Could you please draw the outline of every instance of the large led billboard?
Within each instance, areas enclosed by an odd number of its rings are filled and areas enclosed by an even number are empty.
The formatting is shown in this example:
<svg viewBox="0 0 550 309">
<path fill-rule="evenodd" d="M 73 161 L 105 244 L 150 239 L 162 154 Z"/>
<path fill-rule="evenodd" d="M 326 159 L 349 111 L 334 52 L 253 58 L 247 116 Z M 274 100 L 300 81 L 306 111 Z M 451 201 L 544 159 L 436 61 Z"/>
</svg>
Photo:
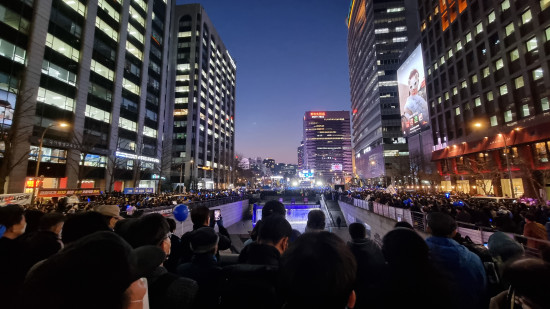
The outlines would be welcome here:
<svg viewBox="0 0 550 309">
<path fill-rule="evenodd" d="M 424 71 L 424 66 L 421 45 L 419 45 L 399 68 L 397 72 L 402 129 L 405 136 L 408 136 L 420 132 L 429 126 L 429 115 L 426 91 L 426 85 Z"/>
</svg>

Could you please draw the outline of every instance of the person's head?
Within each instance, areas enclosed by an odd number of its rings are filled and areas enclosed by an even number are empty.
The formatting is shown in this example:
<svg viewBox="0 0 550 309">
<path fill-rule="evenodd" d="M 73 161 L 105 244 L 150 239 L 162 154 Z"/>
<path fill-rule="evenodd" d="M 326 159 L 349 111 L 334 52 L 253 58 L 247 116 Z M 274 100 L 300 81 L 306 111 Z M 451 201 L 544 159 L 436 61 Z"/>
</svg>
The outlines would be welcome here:
<svg viewBox="0 0 550 309">
<path fill-rule="evenodd" d="M 529 212 L 524 215 L 525 221 L 527 223 L 534 222 L 535 220 L 535 216 L 534 214 Z"/>
<path fill-rule="evenodd" d="M 170 218 L 166 218 L 167 221 L 169 225 L 169 229 L 171 233 L 174 233 L 176 229 L 177 225 L 176 226 L 176 221 L 174 219 Z"/>
<path fill-rule="evenodd" d="M 266 202 L 263 208 L 262 209 L 262 219 L 266 218 L 271 215 L 274 214 L 278 214 L 282 216 L 286 216 L 286 209 L 284 205 L 280 202 L 276 200 L 271 200 L 267 202 Z"/>
<path fill-rule="evenodd" d="M 171 244 L 169 237 L 169 225 L 166 219 L 161 214 L 153 213 L 154 214 L 145 215 L 139 218 L 128 227 L 128 233 L 126 233 L 126 240 L 135 248 L 146 245 L 158 246 L 168 255 L 170 254 Z"/>
<path fill-rule="evenodd" d="M 286 309 L 303 308 L 329 309 L 349 307 L 353 309 L 355 302 L 355 294 L 353 287 L 356 277 L 357 264 L 354 257 L 347 245 L 337 236 L 328 232 L 323 231 L 318 233 L 307 233 L 300 236 L 285 252 L 281 258 L 279 280 Z"/>
<path fill-rule="evenodd" d="M 411 265 L 422 266 L 429 262 L 429 247 L 419 234 L 412 230 L 407 228 L 399 227 L 401 228 L 396 228 L 386 234 L 383 238 L 382 252 L 388 264 L 395 269 L 405 269 Z"/>
<path fill-rule="evenodd" d="M 289 243 L 289 239 L 292 234 L 292 228 L 289 222 L 285 218 L 285 217 L 278 214 L 273 214 L 264 219 L 262 219 L 262 223 L 259 229 L 258 238 L 258 242 L 261 244 L 268 244 L 273 246 L 278 249 L 281 254 L 287 249 Z"/>
<path fill-rule="evenodd" d="M 202 227 L 195 230 L 190 234 L 190 247 L 194 254 L 212 254 L 212 255 L 216 253 L 219 239 L 218 235 L 213 228 L 209 227 Z"/>
<path fill-rule="evenodd" d="M 66 219 L 65 215 L 62 214 L 62 213 L 54 212 L 53 213 L 49 213 L 42 216 L 39 222 L 39 230 L 44 231 L 49 231 L 55 233 L 56 235 L 60 235 L 63 228 L 64 223 Z"/>
<path fill-rule="evenodd" d="M 366 228 L 364 224 L 358 222 L 354 222 L 349 225 L 348 230 L 350 236 L 352 240 L 358 240 L 365 239 L 366 237 Z"/>
<path fill-rule="evenodd" d="M 68 244 L 78 240 L 83 237 L 98 231 L 109 231 L 110 229 L 103 217 L 100 213 L 89 211 L 68 216 L 67 220 L 65 222 L 63 227 L 62 240 L 64 244 Z"/>
<path fill-rule="evenodd" d="M 62 309 L 77 308 L 88 309 L 97 308 L 116 309 L 125 308 L 131 300 L 129 290 L 130 286 L 141 277 L 145 276 L 161 264 L 165 257 L 164 253 L 158 248 L 147 246 L 136 249 L 132 249 L 121 237 L 110 231 L 93 233 L 82 238 L 46 260 L 29 273 L 23 286 L 23 293 L 34 297 L 23 297 L 21 308 L 55 308 Z"/>
<path fill-rule="evenodd" d="M 4 226 L 6 230 L 2 237 L 13 239 L 17 238 L 25 232 L 26 222 L 24 214 L 24 210 L 21 206 L 17 205 L 9 205 L 0 207 L 0 225 Z"/>
<path fill-rule="evenodd" d="M 542 260 L 533 258 L 516 260 L 503 269 L 503 281 L 510 283 L 510 291 L 520 303 L 525 304 L 524 308 L 550 308 L 550 298 L 547 296 L 550 289 L 550 283 L 547 278 L 550 278 L 550 265 Z"/>
<path fill-rule="evenodd" d="M 408 83 L 409 87 L 410 95 L 414 95 L 418 94 L 418 89 L 420 80 L 419 76 L 419 72 L 415 69 L 413 69 L 410 73 Z"/>
<path fill-rule="evenodd" d="M 26 234 L 32 233 L 36 232 L 39 228 L 39 223 L 41 218 L 45 213 L 37 209 L 28 209 L 30 210 L 26 210 L 24 216 L 25 216 L 25 220 L 27 224 L 25 231 Z"/>
<path fill-rule="evenodd" d="M 191 211 L 191 220 L 194 225 L 199 226 L 208 226 L 210 222 L 210 211 L 208 207 L 204 206 L 196 206 L 198 207 L 193 207 Z"/>
<path fill-rule="evenodd" d="M 397 228 L 401 227 L 402 228 L 407 228 L 413 230 L 414 230 L 413 226 L 409 223 L 405 221 L 400 221 L 396 223 L 394 227 Z"/>
<path fill-rule="evenodd" d="M 520 257 L 524 254 L 524 250 L 523 246 L 503 232 L 498 231 L 491 235 L 488 240 L 488 249 L 490 254 L 495 258 L 500 258 L 502 262 L 506 262 Z"/>
<path fill-rule="evenodd" d="M 325 215 L 323 211 L 319 209 L 313 209 L 315 210 L 311 210 L 308 214 L 308 218 L 306 226 L 306 232 L 322 231 L 325 227 Z"/>
<path fill-rule="evenodd" d="M 116 205 L 100 205 L 96 207 L 93 210 L 103 215 L 106 222 L 109 227 L 109 228 L 114 229 L 115 226 L 117 222 L 118 221 L 123 219 L 124 218 L 120 216 L 120 208 Z"/>
<path fill-rule="evenodd" d="M 443 237 L 452 238 L 456 234 L 457 226 L 456 222 L 450 215 L 443 213 L 438 212 L 434 212 L 429 214 L 427 220 L 428 228 L 428 232 L 437 237 Z"/>
</svg>

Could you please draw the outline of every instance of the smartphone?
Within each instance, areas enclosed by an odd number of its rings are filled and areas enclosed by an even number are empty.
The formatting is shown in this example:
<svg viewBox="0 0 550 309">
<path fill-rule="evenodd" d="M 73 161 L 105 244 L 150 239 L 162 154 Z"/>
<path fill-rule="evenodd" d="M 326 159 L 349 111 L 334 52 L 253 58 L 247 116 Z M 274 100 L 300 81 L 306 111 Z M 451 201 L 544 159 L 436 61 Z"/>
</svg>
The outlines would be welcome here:
<svg viewBox="0 0 550 309">
<path fill-rule="evenodd" d="M 214 219 L 215 221 L 219 221 L 221 218 L 221 210 L 219 209 L 215 209 L 214 212 Z"/>
<path fill-rule="evenodd" d="M 484 247 L 488 248 L 488 243 L 484 243 L 483 246 L 486 246 Z"/>
</svg>

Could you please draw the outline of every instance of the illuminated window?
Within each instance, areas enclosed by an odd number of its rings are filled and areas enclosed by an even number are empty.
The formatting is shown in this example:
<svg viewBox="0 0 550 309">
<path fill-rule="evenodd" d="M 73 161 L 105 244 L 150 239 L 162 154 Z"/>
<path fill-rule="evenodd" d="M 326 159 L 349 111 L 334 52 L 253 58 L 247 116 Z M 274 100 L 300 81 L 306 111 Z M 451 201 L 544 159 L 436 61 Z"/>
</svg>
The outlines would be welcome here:
<svg viewBox="0 0 550 309">
<path fill-rule="evenodd" d="M 141 26 L 145 27 L 145 21 L 141 14 L 132 6 L 130 6 L 130 10 L 129 10 L 131 18 L 138 22 Z"/>
<path fill-rule="evenodd" d="M 403 11 L 406 9 L 403 7 L 395 7 L 393 8 L 389 8 L 385 11 L 388 13 L 390 13 Z"/>
<path fill-rule="evenodd" d="M 192 34 L 191 31 L 186 31 L 184 32 L 180 32 L 178 33 L 178 37 L 191 37 Z"/>
<path fill-rule="evenodd" d="M 43 61 L 42 69 L 42 73 L 43 73 L 63 82 L 73 86 L 75 86 L 76 82 L 77 76 L 76 74 L 69 71 L 46 60 Z"/>
<path fill-rule="evenodd" d="M 477 74 L 475 74 L 471 76 L 472 85 L 473 84 L 474 84 L 478 82 L 478 79 Z"/>
<path fill-rule="evenodd" d="M 96 27 L 102 31 L 108 36 L 114 40 L 114 41 L 118 42 L 118 32 L 111 27 L 108 24 L 98 17 L 96 19 Z"/>
<path fill-rule="evenodd" d="M 467 82 L 466 81 L 462 81 L 461 85 L 461 89 L 463 89 L 467 88 Z"/>
<path fill-rule="evenodd" d="M 99 109 L 89 105 L 86 105 L 85 116 L 93 119 L 107 123 L 110 123 L 110 113 L 106 111 Z"/>
<path fill-rule="evenodd" d="M 136 39 L 141 43 L 143 44 L 144 42 L 144 37 L 142 33 L 140 32 L 130 24 L 128 24 L 128 33 Z"/>
<path fill-rule="evenodd" d="M 445 59 L 444 56 L 441 56 L 440 61 L 440 65 L 443 65 L 445 63 Z"/>
<path fill-rule="evenodd" d="M 114 80 L 114 72 L 96 61 L 92 59 L 90 67 L 91 70 L 100 75 L 112 81 Z"/>
<path fill-rule="evenodd" d="M 406 26 L 398 26 L 400 27 L 396 27 L 395 30 L 397 32 L 402 32 L 407 30 Z"/>
<path fill-rule="evenodd" d="M 495 21 L 496 19 L 495 12 L 493 11 L 491 11 L 488 16 L 488 18 L 487 16 L 488 22 L 489 24 Z"/>
<path fill-rule="evenodd" d="M 479 22 L 476 26 L 475 28 L 476 34 L 477 35 L 483 32 L 483 27 L 482 22 Z"/>
<path fill-rule="evenodd" d="M 37 101 L 50 105 L 55 106 L 61 109 L 67 110 L 73 112 L 75 104 L 74 99 L 61 95 L 57 93 L 40 87 L 38 91 Z"/>
<path fill-rule="evenodd" d="M 466 43 L 470 42 L 472 39 L 472 37 L 471 32 L 469 32 L 467 33 L 465 39 L 466 37 Z"/>
<path fill-rule="evenodd" d="M 490 123 L 491 127 L 497 126 L 498 125 L 498 121 L 496 116 L 491 116 L 490 119 Z"/>
<path fill-rule="evenodd" d="M 453 95 L 457 95 L 458 93 L 458 89 L 459 88 L 455 87 L 452 89 Z"/>
<path fill-rule="evenodd" d="M 138 4 L 146 13 L 147 11 L 147 5 L 145 1 L 141 0 L 132 0 L 132 2 Z"/>
<path fill-rule="evenodd" d="M 508 89 L 506 84 L 504 84 L 499 87 L 499 92 L 501 96 L 506 95 L 508 93 Z"/>
<path fill-rule="evenodd" d="M 519 53 L 518 49 L 516 49 L 512 50 L 509 54 L 510 58 L 511 63 L 512 62 L 519 59 Z"/>
<path fill-rule="evenodd" d="M 127 90 L 137 95 L 140 95 L 140 87 L 132 82 L 124 78 L 123 79 L 123 87 Z"/>
<path fill-rule="evenodd" d="M 174 109 L 174 116 L 183 116 L 188 114 L 188 109 Z"/>
<path fill-rule="evenodd" d="M 503 0 L 505 1 L 501 2 L 501 11 L 504 11 L 509 9 L 510 8 L 510 4 L 509 0 Z"/>
<path fill-rule="evenodd" d="M 79 57 L 80 53 L 79 51 L 63 41 L 54 36 L 49 33 L 48 32 L 46 39 L 46 46 L 50 47 L 51 48 L 57 52 L 62 54 L 68 58 L 69 58 L 75 61 L 79 61 Z"/>
<path fill-rule="evenodd" d="M 476 108 L 477 107 L 481 106 L 481 99 L 480 97 L 476 97 L 474 100 L 474 104 Z"/>
<path fill-rule="evenodd" d="M 449 49 L 448 52 L 448 56 L 449 60 L 453 55 L 453 53 L 452 49 Z"/>
<path fill-rule="evenodd" d="M 437 98 L 439 104 L 441 104 L 442 100 L 442 98 L 440 97 Z"/>
<path fill-rule="evenodd" d="M 128 53 L 133 55 L 139 59 L 139 60 L 143 60 L 143 53 L 136 47 L 128 41 L 126 41 L 126 49 L 128 52 Z"/>
<path fill-rule="evenodd" d="M 547 27 L 545 31 L 546 37 L 546 41 L 550 41 L 550 27 L 549 27 L 548 28 Z"/>
<path fill-rule="evenodd" d="M 490 76 L 490 71 L 489 67 L 486 67 L 482 69 L 482 74 L 483 78 L 486 78 Z"/>
<path fill-rule="evenodd" d="M 550 103 L 549 99 L 545 97 L 541 99 L 541 107 L 542 111 L 550 110 Z"/>
<path fill-rule="evenodd" d="M 107 1 L 103 0 L 99 0 L 98 2 L 98 6 L 103 9 L 106 13 L 118 22 L 120 22 L 120 16 L 119 14 Z"/>
<path fill-rule="evenodd" d="M 25 63 L 26 54 L 26 50 L 16 46 L 13 44 L 7 41 L 0 39 L 0 56 L 9 58 L 9 59 L 17 62 L 23 64 Z"/>
<path fill-rule="evenodd" d="M 144 126 L 143 129 L 143 134 L 146 136 L 154 138 L 157 138 L 157 130 L 150 128 L 146 126 Z"/>
<path fill-rule="evenodd" d="M 63 2 L 78 13 L 83 16 L 85 16 L 86 10 L 86 5 L 85 5 L 79 1 L 71 0 L 63 0 Z"/>
<path fill-rule="evenodd" d="M 508 36 L 512 34 L 514 32 L 515 28 L 513 22 L 509 23 L 509 24 L 505 26 L 505 32 L 506 36 Z"/>
<path fill-rule="evenodd" d="M 456 108 L 455 109 L 455 114 L 456 116 L 460 115 L 461 112 L 459 107 L 458 107 Z"/>
<path fill-rule="evenodd" d="M 529 106 L 526 104 L 525 103 L 522 107 L 522 117 L 528 117 L 530 114 Z"/>
<path fill-rule="evenodd" d="M 449 93 L 447 92 L 445 92 L 444 96 L 445 94 L 445 100 L 449 100 Z"/>
<path fill-rule="evenodd" d="M 505 122 L 509 122 L 513 120 L 512 111 L 510 110 L 508 110 L 504 112 L 504 120 Z"/>
<path fill-rule="evenodd" d="M 461 41 L 458 41 L 456 44 L 456 50 L 457 52 L 462 49 L 462 45 Z"/>
<path fill-rule="evenodd" d="M 532 71 L 533 80 L 537 80 L 542 78 L 543 76 L 543 71 L 541 67 L 538 68 Z"/>
<path fill-rule="evenodd" d="M 527 41 L 526 44 L 526 48 L 529 53 L 531 51 L 537 49 L 537 41 L 536 37 L 533 37 Z"/>
<path fill-rule="evenodd" d="M 375 29 L 375 34 L 389 33 L 389 28 L 378 28 L 380 29 Z"/>
<path fill-rule="evenodd" d="M 488 101 L 490 102 L 493 101 L 494 97 L 492 91 L 490 91 L 486 93 L 487 102 Z"/>
<path fill-rule="evenodd" d="M 503 58 L 500 58 L 495 61 L 495 70 L 497 71 L 502 68 L 504 67 L 504 63 L 502 59 Z"/>
<path fill-rule="evenodd" d="M 532 17 L 530 9 L 529 9 L 525 11 L 521 16 L 522 23 L 523 25 L 531 21 L 532 19 Z"/>
<path fill-rule="evenodd" d="M 522 76 L 517 77 L 519 78 L 514 79 L 515 89 L 518 89 L 523 87 L 524 85 L 524 80 Z"/>
<path fill-rule="evenodd" d="M 120 117 L 119 120 L 119 127 L 124 129 L 136 132 L 137 130 L 137 123 L 133 121 Z"/>
<path fill-rule="evenodd" d="M 541 11 L 546 9 L 546 8 L 550 7 L 550 0 L 540 0 L 540 3 Z"/>
</svg>

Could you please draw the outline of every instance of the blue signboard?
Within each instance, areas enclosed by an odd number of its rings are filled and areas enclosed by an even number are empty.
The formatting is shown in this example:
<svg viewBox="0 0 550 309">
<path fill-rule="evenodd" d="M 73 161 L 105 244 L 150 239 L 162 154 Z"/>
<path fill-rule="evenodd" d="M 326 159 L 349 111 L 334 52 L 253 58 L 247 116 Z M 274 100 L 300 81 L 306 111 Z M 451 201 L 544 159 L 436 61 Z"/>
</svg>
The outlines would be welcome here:
<svg viewBox="0 0 550 309">
<path fill-rule="evenodd" d="M 145 194 L 154 193 L 154 188 L 125 188 L 123 192 L 125 194 Z"/>
</svg>

